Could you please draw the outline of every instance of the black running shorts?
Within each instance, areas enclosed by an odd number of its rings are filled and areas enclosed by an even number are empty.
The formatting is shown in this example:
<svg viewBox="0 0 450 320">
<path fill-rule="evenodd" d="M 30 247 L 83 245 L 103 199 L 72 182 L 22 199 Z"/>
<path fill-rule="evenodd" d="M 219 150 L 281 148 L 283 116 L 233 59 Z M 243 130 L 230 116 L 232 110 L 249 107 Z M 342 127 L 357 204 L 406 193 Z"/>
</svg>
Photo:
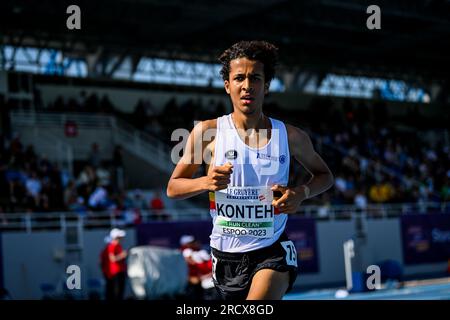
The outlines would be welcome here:
<svg viewBox="0 0 450 320">
<path fill-rule="evenodd" d="M 245 300 L 249 291 L 252 279 L 256 272 L 262 269 L 271 269 L 282 272 L 288 271 L 290 276 L 289 285 L 287 292 L 291 290 L 294 282 L 297 276 L 297 254 L 293 243 L 284 232 L 277 241 L 270 246 L 252 251 L 241 253 L 235 253 L 223 252 L 216 249 L 212 248 L 213 274 L 213 278 L 215 286 L 222 298 L 226 300 Z"/>
</svg>

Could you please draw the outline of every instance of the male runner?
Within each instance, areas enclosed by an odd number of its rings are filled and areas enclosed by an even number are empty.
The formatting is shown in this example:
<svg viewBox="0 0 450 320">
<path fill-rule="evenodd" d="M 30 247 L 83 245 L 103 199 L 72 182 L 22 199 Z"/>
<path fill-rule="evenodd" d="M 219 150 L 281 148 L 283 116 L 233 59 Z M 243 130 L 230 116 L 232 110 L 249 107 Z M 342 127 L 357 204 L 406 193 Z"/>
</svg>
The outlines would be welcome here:
<svg viewBox="0 0 450 320">
<path fill-rule="evenodd" d="M 233 107 L 233 113 L 215 119 L 203 121 L 197 124 L 189 136 L 183 156 L 177 165 L 168 183 L 167 194 L 170 198 L 185 199 L 207 191 L 210 193 L 210 207 L 213 225 L 210 241 L 213 263 L 213 277 L 216 288 L 224 299 L 241 300 L 281 299 L 291 288 L 297 275 L 297 255 L 293 244 L 284 233 L 288 214 L 295 213 L 302 202 L 323 192 L 332 186 L 334 179 L 328 167 L 315 151 L 308 135 L 300 129 L 264 115 L 262 109 L 264 97 L 268 93 L 270 82 L 274 76 L 278 49 L 272 44 L 262 41 L 241 41 L 226 50 L 219 58 L 222 64 L 221 72 L 226 92 L 230 96 Z M 288 186 L 290 157 L 301 164 L 311 173 L 312 177 L 305 185 Z M 192 178 L 204 159 L 207 165 L 206 176 Z"/>
</svg>

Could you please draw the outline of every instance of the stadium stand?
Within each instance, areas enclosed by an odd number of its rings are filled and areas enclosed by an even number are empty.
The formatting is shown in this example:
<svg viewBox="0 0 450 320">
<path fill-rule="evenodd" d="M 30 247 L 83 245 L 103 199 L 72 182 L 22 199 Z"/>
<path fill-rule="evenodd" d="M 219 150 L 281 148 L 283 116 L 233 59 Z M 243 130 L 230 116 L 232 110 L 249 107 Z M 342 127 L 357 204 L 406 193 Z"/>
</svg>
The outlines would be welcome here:
<svg viewBox="0 0 450 320">
<path fill-rule="evenodd" d="M 100 299 L 103 285 L 98 262 L 104 237 L 112 227 L 126 228 L 128 236 L 123 245 L 130 249 L 132 266 L 129 276 L 140 294 L 126 293 L 133 298 L 158 298 L 159 290 L 170 286 L 177 296 L 184 290 L 183 259 L 177 250 L 179 237 L 188 233 L 208 244 L 207 232 L 211 226 L 206 193 L 180 203 L 166 197 L 165 188 L 173 167 L 172 152 L 179 142 L 173 135 L 176 130 L 190 131 L 196 121 L 214 118 L 233 111 L 220 79 L 217 55 L 223 49 L 241 39 L 265 38 L 279 45 L 280 65 L 264 106 L 265 114 L 302 128 L 309 134 L 318 153 L 323 157 L 335 176 L 335 187 L 319 196 L 305 201 L 289 225 L 304 272 L 294 288 L 342 287 L 345 280 L 342 244 L 352 238 L 359 247 L 359 265 L 380 264 L 384 280 L 404 281 L 431 277 L 447 279 L 450 260 L 448 219 L 450 194 L 449 78 L 444 66 L 449 65 L 450 9 L 448 1 L 381 1 L 384 28 L 370 33 L 365 27 L 366 7 L 362 1 L 243 1 L 217 4 L 213 9 L 207 1 L 185 2 L 178 0 L 169 3 L 162 1 L 110 1 L 99 19 L 91 14 L 99 10 L 95 2 L 83 2 L 83 33 L 67 32 L 58 13 L 66 11 L 63 3 L 4 1 L 0 6 L 0 230 L 0 297 L 19 299 L 41 299 L 80 298 L 67 291 L 65 265 L 78 264 L 88 276 L 83 280 L 91 292 L 82 291 L 82 298 Z M 167 280 L 166 265 L 155 263 L 161 256 L 154 247 L 164 248 L 167 260 L 180 277 Z M 290 183 L 309 180 L 309 173 L 299 164 L 292 164 Z M 433 297 L 448 299 L 449 292 L 444 290 Z M 196 175 L 205 173 L 203 166 Z"/>
</svg>

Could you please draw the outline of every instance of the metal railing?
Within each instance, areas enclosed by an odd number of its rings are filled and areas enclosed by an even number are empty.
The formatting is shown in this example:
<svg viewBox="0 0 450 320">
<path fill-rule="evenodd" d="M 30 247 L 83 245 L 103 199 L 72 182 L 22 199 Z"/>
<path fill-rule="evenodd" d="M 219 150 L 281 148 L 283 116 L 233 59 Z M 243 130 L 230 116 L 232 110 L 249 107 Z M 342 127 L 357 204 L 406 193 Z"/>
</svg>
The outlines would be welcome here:
<svg viewBox="0 0 450 320">
<path fill-rule="evenodd" d="M 129 152 L 133 153 L 142 158 L 145 159 L 160 170 L 166 173 L 171 174 L 173 170 L 174 166 L 170 156 L 171 150 L 169 146 L 156 138 L 142 131 L 139 131 L 129 124 L 122 120 L 117 118 L 111 117 L 111 125 L 113 129 L 113 134 L 115 143 L 120 145 Z"/>
<path fill-rule="evenodd" d="M 37 112 L 32 110 L 28 112 L 26 111 L 15 111 L 11 111 L 11 121 L 15 124 L 25 126 L 34 126 L 38 125 L 43 127 L 64 126 L 68 120 L 76 122 L 79 127 L 90 128 L 111 128 L 111 117 L 106 115 L 87 114 L 77 113 L 64 113 L 42 112 Z"/>
<path fill-rule="evenodd" d="M 61 168 L 67 169 L 70 174 L 73 174 L 73 148 L 58 137 L 46 131 L 40 130 L 29 117 L 18 116 L 16 112 L 12 112 L 11 117 L 12 122 L 15 127 L 21 127 L 28 126 L 32 127 L 31 142 L 36 151 L 47 156 L 52 155 L 54 156 L 52 160 L 56 161 Z"/>
<path fill-rule="evenodd" d="M 425 202 L 421 203 L 410 203 L 388 204 L 368 204 L 367 206 L 363 207 L 355 205 L 334 205 L 330 206 L 326 205 L 316 206 L 302 206 L 298 214 L 308 217 L 320 219 L 352 219 L 358 216 L 368 219 L 375 218 L 384 218 L 399 217 L 406 214 L 422 214 L 445 213 L 450 213 L 450 207 L 449 203 L 443 202 Z"/>
<path fill-rule="evenodd" d="M 152 221 L 181 221 L 204 220 L 210 219 L 209 208 L 196 208 L 151 210 L 140 210 L 132 209 L 120 211 L 115 209 L 110 211 L 98 212 L 87 211 L 82 213 L 70 212 L 44 212 L 22 213 L 0 213 L 0 231 L 21 231 L 30 232 L 40 230 L 58 230 L 65 231 L 67 225 L 77 225 L 81 228 L 108 228 L 116 226 L 131 226 Z M 443 213 L 450 214 L 450 205 L 446 203 L 403 203 L 401 204 L 371 204 L 364 208 L 352 205 L 319 206 L 315 205 L 303 206 L 294 216 L 313 218 L 320 220 L 350 220 L 360 217 L 364 219 L 382 219 L 395 218 L 409 214 L 426 214 Z"/>
<path fill-rule="evenodd" d="M 126 210 L 93 211 L 79 212 L 37 212 L 15 213 L 4 213 L 0 214 L 0 230 L 5 231 L 24 231 L 29 232 L 40 230 L 59 230 L 64 231 L 68 225 L 78 225 L 84 228 L 108 228 L 118 226 L 131 226 L 152 221 L 169 221 L 200 220 L 207 219 L 210 217 L 208 208 L 193 209 L 147 210 L 138 210 L 134 209 Z"/>
<path fill-rule="evenodd" d="M 46 140 L 42 138 L 42 129 L 57 128 L 63 128 L 67 121 L 73 121 L 80 128 L 86 128 L 107 129 L 111 130 L 112 136 L 112 143 L 120 145 L 129 152 L 143 159 L 165 173 L 170 174 L 174 167 L 170 156 L 171 150 L 168 145 L 151 135 L 139 130 L 122 120 L 110 115 L 104 115 L 73 113 L 58 113 L 14 111 L 11 114 L 11 121 L 15 127 L 32 127 L 36 134 L 34 140 L 38 139 L 39 144 Z M 72 146 L 64 144 L 72 148 L 72 152 L 84 154 L 89 151 L 90 146 L 80 145 L 76 145 Z M 58 139 L 53 137 L 52 140 Z"/>
</svg>

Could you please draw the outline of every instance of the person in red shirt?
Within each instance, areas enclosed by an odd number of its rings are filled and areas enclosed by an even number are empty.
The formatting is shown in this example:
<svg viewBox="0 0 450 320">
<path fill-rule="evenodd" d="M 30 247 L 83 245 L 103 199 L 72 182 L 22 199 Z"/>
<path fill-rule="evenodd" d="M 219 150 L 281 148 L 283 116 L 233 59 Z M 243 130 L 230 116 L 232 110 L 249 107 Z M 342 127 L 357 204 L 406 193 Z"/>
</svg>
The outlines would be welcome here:
<svg viewBox="0 0 450 320">
<path fill-rule="evenodd" d="M 122 300 L 124 295 L 127 266 L 126 268 L 126 262 L 127 252 L 121 247 L 120 241 L 126 236 L 126 231 L 115 228 L 110 231 L 110 240 L 101 254 L 101 258 L 102 272 L 106 280 L 106 300 Z"/>
<path fill-rule="evenodd" d="M 158 220 L 169 220 L 169 215 L 164 210 L 164 203 L 161 196 L 161 192 L 160 191 L 156 191 L 153 197 L 150 202 L 150 208 L 153 212 L 154 217 Z"/>
<path fill-rule="evenodd" d="M 187 298 L 195 300 L 200 300 L 204 299 L 207 290 L 213 288 L 212 275 L 212 261 L 210 256 L 206 251 L 202 249 L 199 241 L 195 239 L 195 237 L 191 235 L 185 235 L 180 238 L 180 249 L 188 266 L 189 276 L 187 289 L 186 287 Z"/>
<path fill-rule="evenodd" d="M 105 280 L 105 284 L 110 276 L 109 275 L 109 263 L 108 250 L 108 246 L 111 240 L 109 233 L 104 239 L 105 245 L 100 254 L 100 264 L 101 270 Z"/>
</svg>

